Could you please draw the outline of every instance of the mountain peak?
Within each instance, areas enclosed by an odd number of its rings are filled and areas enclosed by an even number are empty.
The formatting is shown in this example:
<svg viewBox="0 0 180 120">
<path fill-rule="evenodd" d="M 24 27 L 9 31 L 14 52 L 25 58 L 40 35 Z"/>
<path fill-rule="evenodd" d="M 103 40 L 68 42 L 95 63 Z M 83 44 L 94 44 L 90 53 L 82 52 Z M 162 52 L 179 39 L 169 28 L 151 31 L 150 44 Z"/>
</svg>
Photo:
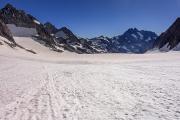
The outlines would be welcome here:
<svg viewBox="0 0 180 120">
<path fill-rule="evenodd" d="M 52 23 L 48 22 L 47 21 L 44 25 L 44 26 L 47 30 L 49 33 L 53 34 L 57 32 L 58 30 Z"/>
<path fill-rule="evenodd" d="M 6 25 L 7 24 L 15 24 L 17 26 L 22 27 L 26 27 L 24 26 L 29 27 L 33 27 L 28 25 L 35 23 L 32 21 L 37 19 L 34 18 L 34 17 L 28 14 L 27 14 L 22 10 L 17 9 L 12 5 L 8 3 L 4 8 L 0 10 L 0 14 L 1 20 L 2 18 Z"/>
<path fill-rule="evenodd" d="M 5 5 L 4 9 L 17 9 L 11 4 L 9 3 Z"/>
<path fill-rule="evenodd" d="M 47 22 L 45 23 L 44 24 L 44 25 L 53 26 L 55 25 L 51 24 L 53 23 Z"/>
<path fill-rule="evenodd" d="M 66 27 L 61 27 L 63 28 L 59 28 L 64 31 L 68 31 L 70 30 Z"/>
<path fill-rule="evenodd" d="M 136 28 L 130 28 L 125 32 L 137 32 L 140 31 Z"/>
<path fill-rule="evenodd" d="M 72 35 L 73 34 L 74 35 L 67 27 L 63 27 L 61 28 L 57 31 L 62 31 L 66 33 L 67 34 Z"/>
<path fill-rule="evenodd" d="M 102 36 L 97 37 L 97 39 L 101 39 L 105 40 L 110 39 L 108 37 L 101 35 Z"/>
<path fill-rule="evenodd" d="M 98 36 L 104 38 L 106 37 L 103 35 Z"/>
</svg>

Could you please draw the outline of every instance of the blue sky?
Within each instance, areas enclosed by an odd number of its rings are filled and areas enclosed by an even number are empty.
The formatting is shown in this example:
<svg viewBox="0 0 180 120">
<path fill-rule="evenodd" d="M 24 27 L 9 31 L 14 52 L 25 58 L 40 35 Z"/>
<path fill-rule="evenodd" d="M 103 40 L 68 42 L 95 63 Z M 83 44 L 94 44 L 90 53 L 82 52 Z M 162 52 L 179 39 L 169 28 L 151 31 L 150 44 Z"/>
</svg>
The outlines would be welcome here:
<svg viewBox="0 0 180 120">
<path fill-rule="evenodd" d="M 52 23 L 58 27 L 66 26 L 72 30 L 76 35 L 83 37 L 89 37 L 89 38 L 102 35 L 108 36 L 110 37 L 121 34 L 129 28 L 134 27 L 139 29 L 150 30 L 155 32 L 159 34 L 164 31 L 174 22 L 176 18 L 180 16 L 180 0 L 0 0 L 0 5 L 1 9 L 6 3 L 12 3 L 16 8 L 22 9 L 31 14 L 44 23 L 44 22 L 48 21 Z"/>
</svg>

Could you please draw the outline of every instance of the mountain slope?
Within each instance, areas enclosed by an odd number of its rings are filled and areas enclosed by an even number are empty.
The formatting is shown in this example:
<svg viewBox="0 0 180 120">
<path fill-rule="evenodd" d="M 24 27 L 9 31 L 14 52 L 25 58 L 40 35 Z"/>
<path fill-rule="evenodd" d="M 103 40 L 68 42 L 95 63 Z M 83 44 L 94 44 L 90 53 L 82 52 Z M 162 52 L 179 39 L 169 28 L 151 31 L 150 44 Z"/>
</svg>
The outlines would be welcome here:
<svg viewBox="0 0 180 120">
<path fill-rule="evenodd" d="M 159 49 L 163 51 L 168 51 L 173 49 L 174 50 L 180 50 L 180 18 L 177 18 L 175 22 L 172 24 L 168 30 L 160 35 L 157 39 L 154 44 L 154 47 Z"/>
</svg>

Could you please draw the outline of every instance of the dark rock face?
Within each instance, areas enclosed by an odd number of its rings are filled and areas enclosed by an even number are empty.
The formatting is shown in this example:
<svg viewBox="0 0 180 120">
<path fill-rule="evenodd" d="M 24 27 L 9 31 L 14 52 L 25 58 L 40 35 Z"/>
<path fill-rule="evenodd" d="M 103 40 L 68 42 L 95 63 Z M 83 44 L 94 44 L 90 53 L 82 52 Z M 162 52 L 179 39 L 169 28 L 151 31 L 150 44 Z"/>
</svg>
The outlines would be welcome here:
<svg viewBox="0 0 180 120">
<path fill-rule="evenodd" d="M 10 31 L 6 25 L 7 24 L 3 23 L 0 19 L 0 36 L 4 37 L 14 44 L 16 44 Z"/>
<path fill-rule="evenodd" d="M 46 45 L 53 47 L 55 44 L 54 39 L 50 34 L 47 30 L 46 32 L 46 30 L 42 24 L 41 24 L 37 26 L 36 25 L 36 29 L 38 33 L 39 37 L 39 39 L 43 40 L 44 42 L 45 40 Z"/>
<path fill-rule="evenodd" d="M 20 10 L 18 10 L 10 4 L 7 4 L 5 7 L 0 10 L 0 16 L 2 20 L 3 20 L 5 24 L 15 24 L 17 26 L 21 27 L 25 27 L 34 28 L 35 26 L 34 22 L 32 21 L 36 19 L 34 17 L 30 15 L 25 13 L 24 11 Z"/>
<path fill-rule="evenodd" d="M 59 30 L 53 25 L 49 22 L 46 22 L 44 25 L 45 28 L 49 33 L 54 34 Z"/>
<path fill-rule="evenodd" d="M 25 13 L 24 11 L 20 10 L 18 10 L 10 4 L 7 4 L 4 8 L 0 10 L 0 17 L 5 24 L 13 24 L 17 26 L 18 27 L 34 28 L 36 29 L 40 39 L 44 40 L 44 41 L 47 45 L 52 46 L 55 44 L 53 38 L 48 31 L 47 32 L 43 25 L 44 24 L 42 24 L 34 17 L 30 15 Z"/>
<path fill-rule="evenodd" d="M 153 45 L 154 42 L 157 37 L 157 35 L 153 32 L 149 31 L 139 30 L 135 28 L 130 28 L 132 29 L 128 29 L 123 35 L 121 35 L 111 38 L 101 36 L 96 38 L 91 39 L 92 43 L 93 41 L 93 45 L 94 45 L 106 52 L 115 53 L 145 53 L 147 50 L 152 49 Z"/>
<path fill-rule="evenodd" d="M 176 47 L 180 42 L 180 18 L 177 18 L 177 19 L 173 24 L 168 30 L 160 35 L 157 39 L 154 44 L 154 48 L 155 47 L 160 49 L 166 45 L 167 49 L 170 50 Z"/>
</svg>

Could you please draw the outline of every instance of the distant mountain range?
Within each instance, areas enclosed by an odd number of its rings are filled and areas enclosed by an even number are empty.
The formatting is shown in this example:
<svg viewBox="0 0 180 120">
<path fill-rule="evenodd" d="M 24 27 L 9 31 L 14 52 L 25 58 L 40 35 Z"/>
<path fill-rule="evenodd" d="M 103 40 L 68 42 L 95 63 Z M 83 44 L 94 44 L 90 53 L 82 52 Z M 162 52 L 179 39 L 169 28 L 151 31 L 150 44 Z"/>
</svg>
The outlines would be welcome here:
<svg viewBox="0 0 180 120">
<path fill-rule="evenodd" d="M 157 37 L 156 33 L 149 31 L 139 30 L 136 28 L 129 28 L 124 34 L 110 38 L 102 36 L 95 38 L 91 39 L 93 44 L 94 45 L 107 52 L 118 53 L 144 53 L 148 50 L 153 48 L 153 44 L 155 41 Z"/>
<path fill-rule="evenodd" d="M 40 22 L 34 17 L 32 15 L 28 14 L 22 10 L 17 9 L 10 4 L 8 4 L 0 10 L 0 36 L 7 38 L 14 46 L 19 46 L 13 38 L 13 36 L 24 37 L 32 37 L 36 41 L 48 47 L 52 50 L 59 52 L 63 52 L 58 48 L 62 48 L 69 51 L 74 52 L 81 54 L 85 53 L 89 54 L 98 53 L 144 53 L 152 49 L 159 49 L 162 51 L 179 50 L 180 46 L 179 44 L 180 40 L 180 17 L 175 22 L 167 31 L 163 33 L 159 36 L 155 33 L 150 31 L 140 30 L 136 28 L 131 28 L 127 30 L 124 34 L 120 35 L 110 38 L 102 36 L 89 39 L 79 38 L 75 35 L 72 31 L 65 27 L 60 28 L 56 28 L 52 23 L 48 22 L 44 24 Z"/>
</svg>

